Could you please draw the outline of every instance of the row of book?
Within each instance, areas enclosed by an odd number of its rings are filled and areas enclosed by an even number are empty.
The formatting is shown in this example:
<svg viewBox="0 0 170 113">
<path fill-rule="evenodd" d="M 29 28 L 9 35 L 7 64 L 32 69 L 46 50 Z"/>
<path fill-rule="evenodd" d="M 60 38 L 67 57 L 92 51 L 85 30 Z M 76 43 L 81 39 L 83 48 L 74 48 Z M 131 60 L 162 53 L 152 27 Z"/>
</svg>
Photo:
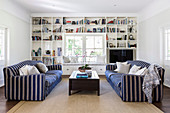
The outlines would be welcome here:
<svg viewBox="0 0 170 113">
<path fill-rule="evenodd" d="M 107 23 L 108 25 L 113 24 L 127 24 L 128 20 L 127 22 L 127 18 L 125 19 L 121 20 L 123 19 L 120 20 L 114 19 L 110 21 Z"/>
<path fill-rule="evenodd" d="M 81 28 L 76 28 L 76 33 L 79 33 L 84 32 L 84 27 L 79 27 Z"/>
<path fill-rule="evenodd" d="M 85 29 L 83 28 L 85 27 L 78 27 L 80 28 L 76 28 L 75 31 L 77 33 L 83 33 Z M 74 29 L 68 28 L 64 30 L 67 32 L 65 33 L 73 33 L 74 31 Z"/>
<path fill-rule="evenodd" d="M 106 24 L 106 19 L 101 19 L 92 21 L 87 19 L 86 21 L 85 19 L 85 23 L 89 25 L 102 25 Z"/>
<path fill-rule="evenodd" d="M 100 27 L 98 28 L 93 28 L 92 30 L 90 29 L 85 29 L 85 32 L 89 32 L 88 33 L 90 32 L 97 33 L 105 33 L 106 29 L 105 27 L 101 28 Z"/>
<path fill-rule="evenodd" d="M 41 37 L 39 36 L 32 36 L 32 40 L 35 41 L 41 40 Z"/>
<path fill-rule="evenodd" d="M 63 24 L 68 25 L 83 25 L 83 19 L 81 20 L 73 21 L 69 21 L 71 20 L 67 21 L 64 17 L 63 22 Z"/>
<path fill-rule="evenodd" d="M 122 20 L 117 20 L 117 24 L 127 24 L 127 18 Z"/>
<path fill-rule="evenodd" d="M 116 32 L 116 28 L 111 28 L 107 27 L 107 32 L 110 33 L 115 33 Z"/>
</svg>

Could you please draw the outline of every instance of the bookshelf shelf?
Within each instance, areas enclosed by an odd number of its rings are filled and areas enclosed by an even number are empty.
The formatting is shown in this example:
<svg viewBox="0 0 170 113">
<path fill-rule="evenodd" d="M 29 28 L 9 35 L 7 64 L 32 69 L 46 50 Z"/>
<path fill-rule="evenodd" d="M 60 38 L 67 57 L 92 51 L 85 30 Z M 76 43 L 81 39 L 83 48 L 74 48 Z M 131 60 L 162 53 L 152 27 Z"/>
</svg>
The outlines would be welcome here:
<svg viewBox="0 0 170 113">
<path fill-rule="evenodd" d="M 98 35 L 102 34 L 106 35 L 106 42 L 107 48 L 108 50 L 117 49 L 129 49 L 136 50 L 137 44 L 137 30 L 138 26 L 136 17 L 122 17 L 116 16 L 110 17 L 111 16 L 107 17 L 32 17 L 32 22 L 31 24 L 32 28 L 31 35 L 32 33 L 31 39 L 32 37 L 31 45 L 32 43 L 32 48 L 31 52 L 32 56 L 31 56 L 33 60 L 41 60 L 48 65 L 49 64 L 55 64 L 62 63 L 62 55 L 63 43 L 62 38 L 66 35 L 77 35 L 81 34 L 86 35 L 92 34 L 90 35 Z M 33 56 L 33 54 L 40 55 L 41 53 L 41 56 Z M 47 54 L 45 53 L 48 53 L 49 57 L 43 56 Z"/>
</svg>

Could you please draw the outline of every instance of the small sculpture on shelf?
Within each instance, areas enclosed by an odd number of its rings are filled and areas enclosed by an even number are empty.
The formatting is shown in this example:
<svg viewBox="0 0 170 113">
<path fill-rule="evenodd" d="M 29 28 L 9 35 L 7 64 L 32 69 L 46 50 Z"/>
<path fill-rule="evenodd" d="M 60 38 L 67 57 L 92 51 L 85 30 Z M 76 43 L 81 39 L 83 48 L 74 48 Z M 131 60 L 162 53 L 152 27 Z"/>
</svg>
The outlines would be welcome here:
<svg viewBox="0 0 170 113">
<path fill-rule="evenodd" d="M 129 35 L 129 40 L 135 40 L 132 34 Z"/>
</svg>

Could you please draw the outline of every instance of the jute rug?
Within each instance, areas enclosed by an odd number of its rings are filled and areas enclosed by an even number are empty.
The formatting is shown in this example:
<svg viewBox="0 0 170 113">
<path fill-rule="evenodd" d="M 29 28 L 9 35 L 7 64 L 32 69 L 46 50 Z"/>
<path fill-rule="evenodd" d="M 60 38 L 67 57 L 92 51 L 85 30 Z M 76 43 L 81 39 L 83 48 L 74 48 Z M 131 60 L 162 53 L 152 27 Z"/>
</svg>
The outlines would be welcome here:
<svg viewBox="0 0 170 113">
<path fill-rule="evenodd" d="M 115 92 L 111 87 L 109 83 L 103 78 L 101 80 L 101 87 L 100 85 L 101 95 L 97 96 L 96 92 L 88 92 L 84 91 L 80 92 L 74 92 L 74 94 L 70 96 L 68 96 L 68 79 L 64 78 L 53 90 L 47 97 L 44 101 L 36 102 L 38 101 L 22 101 L 12 108 L 8 113 L 164 113 L 152 104 L 148 104 L 147 102 L 123 102 L 121 99 Z"/>
</svg>

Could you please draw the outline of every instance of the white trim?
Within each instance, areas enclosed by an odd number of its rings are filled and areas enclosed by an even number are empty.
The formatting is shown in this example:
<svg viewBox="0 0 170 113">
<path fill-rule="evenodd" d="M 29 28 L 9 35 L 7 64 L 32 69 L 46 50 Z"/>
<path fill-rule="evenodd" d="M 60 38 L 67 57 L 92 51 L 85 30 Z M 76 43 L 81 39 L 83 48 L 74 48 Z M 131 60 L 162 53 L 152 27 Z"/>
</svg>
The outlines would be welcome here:
<svg viewBox="0 0 170 113">
<path fill-rule="evenodd" d="M 164 86 L 166 86 L 170 88 L 170 84 L 168 84 L 164 83 Z"/>
<path fill-rule="evenodd" d="M 0 79 L 0 87 L 4 86 L 4 82 L 3 81 L 5 80 Z"/>
</svg>

